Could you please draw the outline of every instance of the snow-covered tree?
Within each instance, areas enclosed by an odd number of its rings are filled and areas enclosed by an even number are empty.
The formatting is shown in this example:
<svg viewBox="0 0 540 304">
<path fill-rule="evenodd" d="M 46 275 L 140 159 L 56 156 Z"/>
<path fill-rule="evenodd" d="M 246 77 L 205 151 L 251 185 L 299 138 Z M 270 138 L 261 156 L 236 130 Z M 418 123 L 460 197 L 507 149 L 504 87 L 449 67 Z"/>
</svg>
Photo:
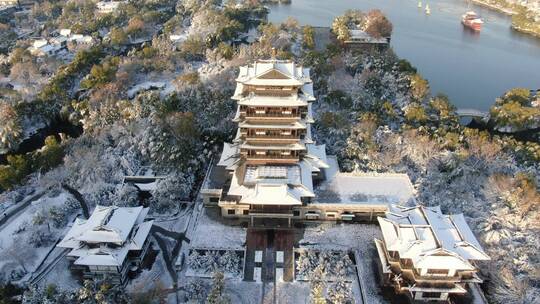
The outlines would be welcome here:
<svg viewBox="0 0 540 304">
<path fill-rule="evenodd" d="M 2 100 L 0 100 L 0 121 L 2 121 L 2 124 L 0 124 L 0 150 L 13 150 L 17 148 L 19 143 L 20 138 L 22 134 L 21 122 L 19 116 L 12 105 Z"/>
<path fill-rule="evenodd" d="M 326 276 L 325 271 L 323 265 L 320 265 L 315 268 L 310 277 L 310 304 L 326 304 L 326 298 L 325 294 L 326 288 Z"/>
<path fill-rule="evenodd" d="M 138 189 L 134 185 L 128 184 L 124 184 L 116 188 L 115 197 L 115 205 L 123 207 L 131 207 L 139 205 L 140 202 L 138 194 Z"/>
<path fill-rule="evenodd" d="M 236 275 L 240 274 L 241 268 L 241 260 L 239 256 L 235 251 L 229 250 L 228 249 L 219 259 L 219 269 L 225 273 L 228 273 Z"/>
<path fill-rule="evenodd" d="M 330 303 L 335 304 L 341 304 L 352 303 L 352 288 L 351 283 L 346 281 L 348 273 L 347 268 L 343 262 L 339 261 L 334 267 L 335 279 L 334 283 L 328 288 L 328 295 Z"/>
<path fill-rule="evenodd" d="M 3 260 L 15 262 L 17 264 L 21 267 L 25 274 L 28 273 L 27 263 L 35 258 L 35 251 L 28 247 L 27 242 L 18 236 L 13 239 L 12 245 L 4 249 L 0 250 L 0 255 Z"/>
<path fill-rule="evenodd" d="M 22 299 L 22 304 L 63 304 L 78 303 L 77 300 L 72 291 L 63 290 L 53 284 L 50 284 L 44 287 L 36 286 L 30 286 L 24 293 Z"/>
<path fill-rule="evenodd" d="M 222 272 L 215 272 L 213 280 L 212 287 L 206 299 L 206 304 L 227 304 L 231 302 L 228 296 L 224 294 L 225 283 L 224 276 Z"/>
<path fill-rule="evenodd" d="M 199 303 L 204 303 L 204 302 L 207 297 L 209 286 L 210 285 L 201 280 L 193 280 L 186 284 L 184 288 L 187 299 Z"/>
<path fill-rule="evenodd" d="M 75 295 L 77 299 L 76 303 L 85 304 L 108 304 L 112 303 L 125 304 L 129 303 L 129 300 L 127 296 L 123 287 L 118 285 L 114 285 L 106 280 L 85 280 L 82 287 L 75 291 Z"/>
<path fill-rule="evenodd" d="M 171 175 L 166 178 L 156 182 L 156 187 L 152 192 L 152 203 L 151 208 L 158 213 L 164 213 L 172 210 L 176 210 L 182 200 L 183 201 L 189 199 L 189 194 L 191 193 L 193 182 L 193 176 L 184 176 L 180 174 L 174 174 L 176 175 Z"/>
</svg>

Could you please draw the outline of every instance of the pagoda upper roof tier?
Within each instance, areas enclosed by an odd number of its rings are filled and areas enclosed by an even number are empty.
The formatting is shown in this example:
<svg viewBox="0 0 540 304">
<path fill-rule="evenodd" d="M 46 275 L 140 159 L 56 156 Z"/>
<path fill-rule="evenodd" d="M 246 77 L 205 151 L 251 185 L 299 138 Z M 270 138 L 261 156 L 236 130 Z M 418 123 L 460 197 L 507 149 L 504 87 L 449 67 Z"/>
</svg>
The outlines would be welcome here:
<svg viewBox="0 0 540 304">
<path fill-rule="evenodd" d="M 240 67 L 240 71 L 237 82 L 249 85 L 259 85 L 282 86 L 300 86 L 311 81 L 309 73 L 309 69 L 298 66 L 292 61 L 286 60 L 269 59 L 271 60 L 259 60 L 250 65 Z"/>
<path fill-rule="evenodd" d="M 316 99 L 314 96 L 313 87 L 313 83 L 309 82 L 311 83 L 306 83 L 302 85 L 301 89 L 301 93 L 298 95 L 303 96 L 303 98 L 307 101 L 315 101 Z M 244 86 L 242 83 L 238 82 L 233 96 L 232 97 L 233 100 L 240 100 L 244 98 L 245 98 L 244 93 Z"/>
</svg>

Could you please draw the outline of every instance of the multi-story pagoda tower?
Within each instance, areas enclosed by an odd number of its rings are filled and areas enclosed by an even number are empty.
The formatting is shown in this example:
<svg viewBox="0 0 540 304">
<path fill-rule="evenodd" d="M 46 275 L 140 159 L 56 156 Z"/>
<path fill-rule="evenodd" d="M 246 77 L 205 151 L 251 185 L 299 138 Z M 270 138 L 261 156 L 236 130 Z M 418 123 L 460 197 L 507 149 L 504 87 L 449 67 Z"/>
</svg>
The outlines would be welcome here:
<svg viewBox="0 0 540 304">
<path fill-rule="evenodd" d="M 297 65 L 292 61 L 272 59 L 256 61 L 251 65 L 241 67 L 233 100 L 237 101 L 238 106 L 234 121 L 238 123 L 238 131 L 232 144 L 225 144 L 218 166 L 222 166 L 231 173 L 222 189 L 207 190 L 203 192 L 208 202 L 218 202 L 224 216 L 246 217 L 257 218 L 293 218 L 293 207 L 307 203 L 315 196 L 313 192 L 313 178 L 322 177 L 321 168 L 328 168 L 325 147 L 315 145 L 311 137 L 311 123 L 313 123 L 311 104 L 315 99 L 313 95 L 313 86 L 308 69 Z"/>
<path fill-rule="evenodd" d="M 315 100 L 313 96 L 313 87 L 309 74 L 309 70 L 288 61 L 269 60 L 255 62 L 253 66 L 242 67 L 237 82 L 237 88 L 233 97 L 238 103 L 237 115 L 234 119 L 239 125 L 235 143 L 239 143 L 240 153 L 247 164 L 261 165 L 272 164 L 296 164 L 305 156 L 307 148 L 305 144 L 312 144 L 309 124 L 313 122 L 311 111 L 311 102 Z"/>
</svg>

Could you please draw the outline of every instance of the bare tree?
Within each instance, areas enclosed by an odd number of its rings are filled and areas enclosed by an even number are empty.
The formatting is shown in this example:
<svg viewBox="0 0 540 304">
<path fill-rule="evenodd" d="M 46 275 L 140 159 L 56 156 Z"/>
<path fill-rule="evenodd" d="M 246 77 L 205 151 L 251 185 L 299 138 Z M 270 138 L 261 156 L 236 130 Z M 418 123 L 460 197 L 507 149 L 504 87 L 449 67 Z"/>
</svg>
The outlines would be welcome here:
<svg viewBox="0 0 540 304">
<path fill-rule="evenodd" d="M 27 242 L 20 237 L 14 238 L 11 246 L 2 250 L 0 256 L 4 259 L 9 260 L 15 262 L 22 268 L 25 273 L 28 273 L 27 262 L 33 260 L 35 256 L 35 251 L 28 247 Z"/>
</svg>

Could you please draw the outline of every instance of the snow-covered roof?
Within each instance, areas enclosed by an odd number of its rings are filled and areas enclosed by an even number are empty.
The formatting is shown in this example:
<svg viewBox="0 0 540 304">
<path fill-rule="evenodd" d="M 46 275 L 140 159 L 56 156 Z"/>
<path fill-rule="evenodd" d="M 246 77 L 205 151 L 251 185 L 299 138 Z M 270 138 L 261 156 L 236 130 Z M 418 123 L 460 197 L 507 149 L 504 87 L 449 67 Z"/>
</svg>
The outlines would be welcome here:
<svg viewBox="0 0 540 304">
<path fill-rule="evenodd" d="M 72 35 L 69 38 L 70 41 L 74 41 L 78 43 L 86 43 L 88 44 L 93 42 L 94 40 L 91 36 L 87 35 L 76 34 Z"/>
<path fill-rule="evenodd" d="M 246 191 L 245 195 L 242 197 L 241 202 L 247 204 L 272 205 L 302 205 L 301 198 L 299 191 L 292 191 L 287 184 L 283 183 L 257 183 L 254 188 L 250 191 Z"/>
<path fill-rule="evenodd" d="M 237 168 L 233 174 L 228 194 L 241 197 L 240 202 L 245 204 L 282 205 L 298 205 L 302 204 L 301 197 L 313 197 L 312 186 L 312 177 L 310 167 L 299 165 L 273 165 L 249 166 L 245 165 Z"/>
<path fill-rule="evenodd" d="M 100 12 L 111 12 L 115 10 L 119 7 L 120 4 L 126 3 L 126 1 L 101 1 L 97 3 L 96 2 L 96 6 Z"/>
<path fill-rule="evenodd" d="M 446 269 L 473 270 L 474 266 L 468 262 L 472 260 L 490 260 L 489 256 L 485 253 L 467 224 L 462 214 L 454 215 L 443 215 L 439 207 L 426 207 L 422 206 L 408 207 L 392 205 L 385 218 L 379 216 L 378 221 L 382 231 L 384 243 L 387 250 L 399 252 L 400 258 L 412 259 L 415 268 Z"/>
<path fill-rule="evenodd" d="M 35 48 L 39 48 L 44 46 L 48 44 L 48 41 L 45 39 L 36 39 L 33 43 L 33 47 Z"/>
<path fill-rule="evenodd" d="M 87 249 L 85 248 L 72 250 L 68 255 L 69 256 L 79 257 L 74 261 L 74 265 L 91 266 L 121 266 L 123 263 L 129 251 L 128 247 L 113 248 L 103 247 L 98 248 L 93 248 Z"/>
<path fill-rule="evenodd" d="M 228 143 L 224 143 L 223 150 L 221 154 L 220 159 L 217 165 L 226 167 L 229 170 L 234 170 L 236 167 L 240 159 L 238 145 Z"/>
<path fill-rule="evenodd" d="M 139 207 L 131 207 L 99 206 L 98 204 L 89 219 L 85 220 L 77 218 L 71 228 L 63 239 L 57 245 L 57 247 L 72 249 L 68 256 L 79 257 L 74 264 L 81 265 L 121 265 L 129 250 L 140 250 L 150 231 L 153 221 L 144 221 L 148 212 L 149 208 Z"/>
<path fill-rule="evenodd" d="M 376 38 L 369 35 L 369 34 L 362 30 L 351 30 L 349 31 L 350 35 L 350 39 L 345 43 L 358 42 L 358 41 L 362 42 L 380 44 L 384 44 L 388 43 L 388 39 L 384 38 L 385 37 Z"/>
<path fill-rule="evenodd" d="M 129 245 L 129 249 L 132 250 L 141 250 L 143 247 L 144 242 L 145 242 L 152 227 L 153 223 L 153 221 L 145 221 L 147 222 L 143 222 L 137 226 L 135 232 L 134 230 L 134 235 L 131 239 Z"/>
<path fill-rule="evenodd" d="M 141 222 L 146 216 L 149 209 L 141 206 L 137 207 L 98 206 L 87 220 L 77 218 L 74 224 L 68 233 L 59 244 L 67 248 L 76 246 L 79 242 L 98 243 L 114 243 L 121 244 L 126 241 L 129 234 L 135 225 Z"/>
<path fill-rule="evenodd" d="M 60 28 L 59 33 L 61 36 L 66 36 L 64 37 L 70 36 L 72 32 L 71 29 L 69 29 L 63 28 L 65 29 L 61 29 Z"/>
<path fill-rule="evenodd" d="M 310 80 L 309 69 L 296 65 L 294 61 L 271 59 L 269 60 L 260 60 L 256 61 L 251 65 L 240 67 L 240 72 L 237 81 L 240 83 L 250 85 L 286 86 L 301 86 L 312 81 Z"/>
<path fill-rule="evenodd" d="M 405 204 L 414 200 L 414 190 L 409 178 L 406 174 L 382 174 L 360 173 L 342 173 L 340 172 L 335 158 L 329 158 L 325 160 L 328 164 L 328 168 L 324 168 L 325 175 L 327 179 L 316 188 L 315 192 L 317 196 L 315 203 L 367 204 L 388 205 L 393 204 Z"/>
<path fill-rule="evenodd" d="M 259 106 L 291 107 L 308 106 L 308 99 L 302 95 L 286 96 L 271 96 L 250 94 L 249 95 L 238 100 L 238 105 Z"/>
<path fill-rule="evenodd" d="M 321 168 L 329 168 L 329 166 L 326 153 L 326 146 L 324 145 L 306 144 L 307 152 L 307 154 L 304 159 L 310 163 L 315 167 L 320 169 Z"/>
</svg>

